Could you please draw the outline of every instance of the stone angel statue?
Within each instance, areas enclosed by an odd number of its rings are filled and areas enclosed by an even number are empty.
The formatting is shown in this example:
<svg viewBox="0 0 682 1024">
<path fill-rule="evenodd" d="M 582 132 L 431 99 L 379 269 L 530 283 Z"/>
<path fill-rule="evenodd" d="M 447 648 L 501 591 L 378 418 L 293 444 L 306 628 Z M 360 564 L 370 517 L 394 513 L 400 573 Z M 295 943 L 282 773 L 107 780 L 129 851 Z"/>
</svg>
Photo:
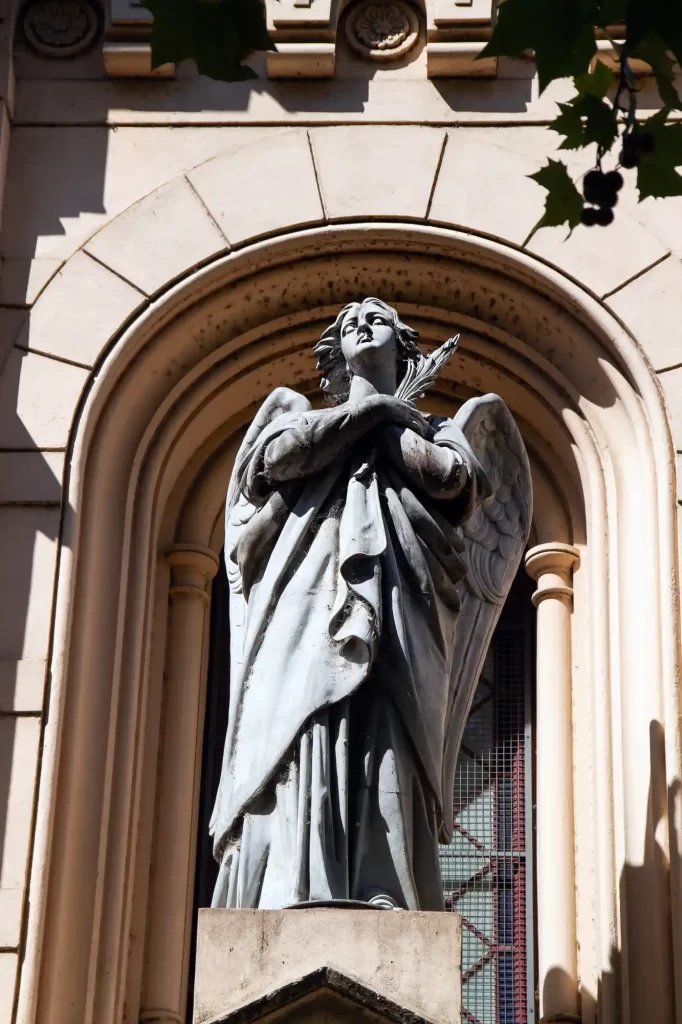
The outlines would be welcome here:
<svg viewBox="0 0 682 1024">
<path fill-rule="evenodd" d="M 247 432 L 237 456 L 227 496 L 225 554 L 230 590 L 230 707 L 221 778 L 211 824 L 219 870 L 212 906 L 273 909 L 307 902 L 358 901 L 379 907 L 430 910 L 444 909 L 437 847 L 451 838 L 454 770 L 463 729 L 492 633 L 529 536 L 532 503 L 529 467 L 523 442 L 506 404 L 494 394 L 468 400 L 454 420 L 421 414 L 414 405 L 454 347 L 454 340 L 428 359 L 418 350 L 416 332 L 401 322 L 396 310 L 376 298 L 346 305 L 316 347 L 324 390 L 337 404 L 318 409 L 296 391 L 279 387 L 266 399 Z"/>
</svg>

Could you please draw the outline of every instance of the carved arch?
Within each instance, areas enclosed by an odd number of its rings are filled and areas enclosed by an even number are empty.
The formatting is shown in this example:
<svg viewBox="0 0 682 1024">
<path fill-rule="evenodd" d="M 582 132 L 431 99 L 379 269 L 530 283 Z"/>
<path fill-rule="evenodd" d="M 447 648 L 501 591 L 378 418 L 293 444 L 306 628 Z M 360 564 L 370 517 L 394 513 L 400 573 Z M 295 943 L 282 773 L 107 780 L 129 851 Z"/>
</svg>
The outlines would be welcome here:
<svg viewBox="0 0 682 1024">
<path fill-rule="evenodd" d="M 656 381 L 635 343 L 600 303 L 564 275 L 509 246 L 453 229 L 396 222 L 302 229 L 217 258 L 158 295 L 119 335 L 97 363 L 74 422 L 55 611 L 51 702 L 44 752 L 35 849 L 27 952 L 20 995 L 20 1022 L 182 1021 L 191 879 L 209 584 L 221 543 L 219 517 L 226 480 L 240 429 L 275 382 L 313 393 L 317 383 L 311 345 L 333 310 L 359 292 L 384 294 L 420 329 L 424 343 L 442 341 L 455 323 L 462 329 L 461 349 L 431 401 L 432 409 L 448 411 L 470 391 L 498 391 L 513 409 L 531 452 L 538 500 L 535 541 L 573 544 L 583 556 L 575 581 L 573 694 L 576 809 L 579 964 L 582 984 L 595 993 L 611 969 L 610 957 L 645 939 L 651 955 L 627 965 L 632 1023 L 645 1003 L 658 1020 L 670 1020 L 672 936 L 665 913 L 652 913 L 650 891 L 663 908 L 677 905 L 677 880 L 646 860 L 652 843 L 677 848 L 667 815 L 668 787 L 681 777 L 677 758 L 677 638 L 673 471 L 668 426 Z M 643 779 L 640 765 L 651 763 L 651 722 L 666 730 L 666 748 Z M 623 881 L 628 864 L 646 868 L 647 891 Z"/>
</svg>

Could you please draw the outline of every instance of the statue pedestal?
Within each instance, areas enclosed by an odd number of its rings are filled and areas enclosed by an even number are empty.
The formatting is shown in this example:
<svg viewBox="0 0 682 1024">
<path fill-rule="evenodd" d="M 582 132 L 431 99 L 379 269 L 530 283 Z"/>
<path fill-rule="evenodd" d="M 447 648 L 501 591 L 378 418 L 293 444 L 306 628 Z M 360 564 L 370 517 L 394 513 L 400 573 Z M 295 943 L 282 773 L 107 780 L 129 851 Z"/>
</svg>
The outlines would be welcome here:
<svg viewBox="0 0 682 1024">
<path fill-rule="evenodd" d="M 330 1021 L 362 1018 L 367 1024 L 388 1021 L 398 1024 L 459 1024 L 461 1017 L 461 927 L 458 915 L 449 913 L 323 908 L 275 910 L 200 910 L 199 915 L 195 983 L 194 1024 L 249 1024 L 256 1021 Z"/>
</svg>

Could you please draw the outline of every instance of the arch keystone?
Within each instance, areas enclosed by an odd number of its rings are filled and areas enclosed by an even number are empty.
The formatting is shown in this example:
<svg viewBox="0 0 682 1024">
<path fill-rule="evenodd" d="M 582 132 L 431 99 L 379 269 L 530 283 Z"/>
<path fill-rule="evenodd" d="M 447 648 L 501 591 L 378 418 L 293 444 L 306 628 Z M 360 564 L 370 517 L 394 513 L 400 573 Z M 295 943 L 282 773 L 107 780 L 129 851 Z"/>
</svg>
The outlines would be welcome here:
<svg viewBox="0 0 682 1024">
<path fill-rule="evenodd" d="M 325 209 L 330 220 L 367 217 L 425 218 L 445 138 L 445 130 L 416 126 L 337 126 L 311 130 L 311 137 Z"/>
</svg>

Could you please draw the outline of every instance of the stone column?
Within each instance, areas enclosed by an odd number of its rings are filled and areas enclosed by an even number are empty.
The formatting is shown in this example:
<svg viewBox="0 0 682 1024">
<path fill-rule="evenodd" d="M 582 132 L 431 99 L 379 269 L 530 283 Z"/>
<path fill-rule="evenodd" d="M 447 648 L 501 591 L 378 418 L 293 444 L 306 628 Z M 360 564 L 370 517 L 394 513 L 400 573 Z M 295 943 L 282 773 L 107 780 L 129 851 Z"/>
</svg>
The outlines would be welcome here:
<svg viewBox="0 0 682 1024">
<path fill-rule="evenodd" d="M 573 546 L 559 542 L 537 545 L 526 554 L 526 570 L 538 583 L 532 600 L 537 609 L 536 750 L 538 956 L 541 1021 L 572 1022 L 580 1021 L 577 972 L 573 804 L 571 652 L 572 572 L 579 563 L 579 553 Z"/>
<path fill-rule="evenodd" d="M 150 932 L 140 1021 L 157 1024 L 184 1024 L 189 926 L 193 889 L 195 841 L 191 824 L 194 820 L 198 786 L 197 767 L 200 763 L 202 674 L 204 666 L 204 644 L 210 598 L 209 585 L 218 568 L 218 558 L 210 549 L 197 545 L 175 545 L 166 556 L 172 572 L 170 600 L 156 821 L 152 858 L 149 903 Z"/>
</svg>

